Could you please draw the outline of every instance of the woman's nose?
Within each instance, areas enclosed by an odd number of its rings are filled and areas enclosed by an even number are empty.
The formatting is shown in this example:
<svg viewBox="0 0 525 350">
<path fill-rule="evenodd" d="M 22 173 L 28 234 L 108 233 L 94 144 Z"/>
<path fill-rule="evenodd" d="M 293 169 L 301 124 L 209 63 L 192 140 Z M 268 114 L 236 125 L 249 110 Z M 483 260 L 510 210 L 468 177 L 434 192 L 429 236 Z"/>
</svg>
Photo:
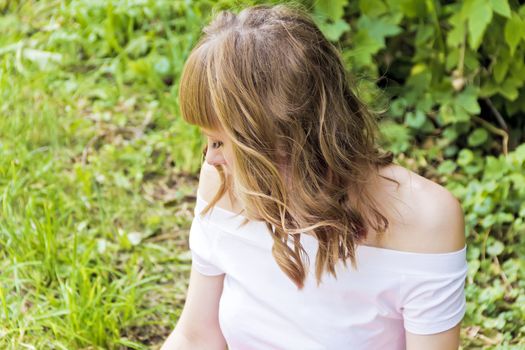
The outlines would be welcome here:
<svg viewBox="0 0 525 350">
<path fill-rule="evenodd" d="M 208 147 L 206 151 L 206 162 L 211 165 L 225 165 L 226 163 L 221 151 L 219 150 L 214 150 L 213 148 L 209 147 Z"/>
</svg>

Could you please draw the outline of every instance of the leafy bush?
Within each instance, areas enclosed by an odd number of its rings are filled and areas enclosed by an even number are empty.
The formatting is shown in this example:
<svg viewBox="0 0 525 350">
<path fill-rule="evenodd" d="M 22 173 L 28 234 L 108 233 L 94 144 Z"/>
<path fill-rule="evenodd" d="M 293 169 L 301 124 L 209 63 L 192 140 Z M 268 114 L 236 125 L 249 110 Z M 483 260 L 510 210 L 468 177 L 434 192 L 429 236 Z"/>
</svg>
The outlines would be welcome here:
<svg viewBox="0 0 525 350">
<path fill-rule="evenodd" d="M 525 327 L 523 323 L 525 316 L 524 302 L 525 276 L 525 202 L 525 143 L 505 157 L 501 155 L 497 157 L 490 156 L 483 158 L 468 149 L 461 150 L 458 157 L 457 164 L 450 161 L 442 162 L 437 170 L 443 177 L 451 191 L 461 200 L 465 213 L 466 224 L 470 239 L 468 253 L 469 269 L 467 290 L 468 310 L 464 323 L 484 327 L 483 333 L 498 343 L 511 344 L 522 344 L 525 337 Z"/>
<path fill-rule="evenodd" d="M 407 0 L 363 0 L 351 2 L 341 0 L 330 2 L 315 2 L 314 8 L 318 21 L 328 37 L 339 41 L 350 69 L 357 75 L 364 75 L 377 80 L 377 84 L 365 84 L 369 88 L 381 89 L 386 92 L 387 101 L 392 99 L 387 115 L 408 127 L 413 135 L 421 139 L 430 136 L 442 139 L 440 157 L 453 158 L 462 147 L 481 149 L 486 154 L 506 152 L 509 147 L 514 148 L 525 139 L 523 133 L 525 108 L 525 5 L 505 0 L 470 0 L 450 2 Z M 394 148 L 408 150 L 402 142 Z M 395 144 L 395 138 L 390 140 Z"/>
</svg>

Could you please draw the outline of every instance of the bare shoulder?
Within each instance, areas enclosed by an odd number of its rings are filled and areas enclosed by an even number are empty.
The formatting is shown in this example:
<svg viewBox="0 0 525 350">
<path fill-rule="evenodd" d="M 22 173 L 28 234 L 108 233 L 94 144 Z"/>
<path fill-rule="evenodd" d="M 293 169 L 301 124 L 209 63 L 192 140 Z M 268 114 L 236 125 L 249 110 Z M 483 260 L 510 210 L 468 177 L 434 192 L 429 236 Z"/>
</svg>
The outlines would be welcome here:
<svg viewBox="0 0 525 350">
<path fill-rule="evenodd" d="M 426 253 L 442 253 L 460 250 L 465 246 L 464 221 L 464 215 L 461 205 L 456 197 L 446 188 L 410 170 L 398 165 L 392 165 L 382 169 L 379 174 L 399 181 L 400 185 L 384 185 L 384 194 L 388 197 L 387 202 L 393 210 L 389 215 L 393 222 L 393 228 L 389 238 L 394 247 L 399 250 Z"/>
<path fill-rule="evenodd" d="M 216 194 L 220 189 L 221 181 L 220 175 L 218 171 L 215 167 L 204 162 L 201 168 L 199 179 L 198 191 L 200 195 L 205 201 L 209 203 L 214 198 Z M 219 200 L 216 205 L 216 206 L 229 211 L 237 213 L 243 211 L 237 203 L 232 202 L 233 197 L 225 193 Z"/>
</svg>

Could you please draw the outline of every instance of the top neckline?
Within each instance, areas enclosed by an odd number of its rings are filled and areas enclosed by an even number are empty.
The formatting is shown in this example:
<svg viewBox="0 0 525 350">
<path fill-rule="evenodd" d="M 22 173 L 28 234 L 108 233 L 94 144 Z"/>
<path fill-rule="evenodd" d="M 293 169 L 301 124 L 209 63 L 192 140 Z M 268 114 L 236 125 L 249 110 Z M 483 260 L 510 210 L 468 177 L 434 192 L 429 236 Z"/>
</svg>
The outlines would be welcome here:
<svg viewBox="0 0 525 350">
<path fill-rule="evenodd" d="M 426 253 L 406 251 L 397 250 L 366 245 L 362 244 L 358 244 L 357 249 L 362 249 L 368 252 L 368 254 L 395 255 L 406 255 L 407 257 L 414 256 L 418 256 L 439 257 L 444 256 L 465 255 L 467 246 L 465 245 L 462 249 L 450 252 L 436 253 Z M 236 213 L 218 206 L 214 206 L 207 215 L 211 215 L 222 224 L 237 224 L 238 227 L 245 219 L 251 222 L 258 222 L 262 223 L 264 221 L 256 221 L 248 219 L 248 218 L 240 213 Z M 195 210 L 195 215 L 197 215 L 208 203 L 201 195 L 199 191 L 197 190 L 196 198 L 197 202 Z M 315 240 L 315 237 L 305 234 L 304 237 L 309 237 L 306 239 L 311 239 Z M 217 210 L 217 212 L 213 211 Z"/>
</svg>

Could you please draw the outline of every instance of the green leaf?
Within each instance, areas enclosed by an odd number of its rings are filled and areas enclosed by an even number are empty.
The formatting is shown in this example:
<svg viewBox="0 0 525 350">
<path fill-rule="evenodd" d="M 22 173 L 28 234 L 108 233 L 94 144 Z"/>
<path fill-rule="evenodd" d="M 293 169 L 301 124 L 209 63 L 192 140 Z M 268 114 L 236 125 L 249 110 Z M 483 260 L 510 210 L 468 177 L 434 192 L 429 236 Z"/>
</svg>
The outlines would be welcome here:
<svg viewBox="0 0 525 350">
<path fill-rule="evenodd" d="M 511 101 L 513 101 L 517 99 L 519 95 L 518 87 L 513 82 L 511 79 L 508 79 L 504 80 L 502 85 L 498 87 L 498 92 L 502 95 L 507 99 Z"/>
<path fill-rule="evenodd" d="M 373 64 L 372 56 L 385 46 L 372 39 L 366 30 L 360 30 L 353 36 L 353 40 L 354 48 L 346 54 L 351 57 L 352 57 L 357 65 L 365 66 Z"/>
<path fill-rule="evenodd" d="M 473 210 L 475 214 L 482 215 L 484 216 L 489 214 L 490 213 L 494 210 L 494 202 L 493 197 L 489 196 L 483 196 L 478 199 L 475 203 L 473 207 Z"/>
<path fill-rule="evenodd" d="M 523 202 L 520 207 L 519 214 L 517 214 L 521 217 L 525 217 L 525 202 Z"/>
<path fill-rule="evenodd" d="M 422 63 L 418 63 L 413 66 L 411 70 L 408 78 L 405 83 L 408 88 L 409 86 L 413 93 L 413 101 L 410 101 L 407 97 L 408 94 L 405 94 L 405 98 L 410 102 L 414 104 L 419 100 L 421 93 L 427 90 L 432 80 L 432 71 L 429 66 Z"/>
<path fill-rule="evenodd" d="M 429 25 L 420 25 L 417 29 L 417 31 L 415 39 L 415 43 L 417 47 L 422 47 L 427 43 L 431 41 L 435 40 L 435 29 L 433 26 Z"/>
<path fill-rule="evenodd" d="M 494 12 L 495 12 L 505 17 L 509 18 L 511 14 L 511 11 L 508 2 L 508 0 L 491 0 L 490 4 Z"/>
<path fill-rule="evenodd" d="M 416 105 L 416 109 L 420 110 L 426 113 L 431 111 L 432 107 L 435 102 L 433 99 L 433 95 L 429 93 L 425 93 L 417 102 Z"/>
<path fill-rule="evenodd" d="M 483 176 L 484 181 L 494 180 L 498 180 L 502 177 L 506 175 L 508 171 L 508 165 L 504 158 L 501 157 L 497 158 L 493 156 L 488 156 L 484 167 Z"/>
<path fill-rule="evenodd" d="M 497 83 L 501 83 L 505 77 L 508 71 L 509 66 L 509 62 L 510 63 L 508 59 L 500 58 L 496 63 L 494 66 L 493 71 L 494 75 L 494 79 Z"/>
<path fill-rule="evenodd" d="M 450 16 L 448 20 L 449 23 L 452 28 L 447 35 L 447 42 L 448 46 L 453 47 L 458 47 L 463 41 L 464 36 L 466 28 L 465 27 L 465 21 L 460 11 Z"/>
<path fill-rule="evenodd" d="M 448 104 L 444 104 L 440 106 L 438 115 L 438 119 L 442 125 L 452 124 L 453 123 L 457 121 L 456 116 L 454 112 L 454 109 Z M 450 129 L 448 127 L 445 131 Z"/>
<path fill-rule="evenodd" d="M 480 145 L 484 143 L 488 138 L 488 132 L 483 128 L 477 128 L 469 135 L 468 140 L 468 144 L 473 147 L 479 146 Z"/>
<path fill-rule="evenodd" d="M 423 17 L 426 15 L 426 6 L 425 1 L 417 0 L 392 0 L 388 3 L 394 3 L 399 6 L 404 15 L 410 18 Z"/>
<path fill-rule="evenodd" d="M 515 149 L 513 153 L 516 158 L 517 161 L 521 163 L 524 162 L 525 162 L 525 143 L 523 144 L 522 144 Z"/>
<path fill-rule="evenodd" d="M 513 56 L 517 46 L 524 35 L 523 33 L 524 27 L 524 23 L 521 19 L 516 13 L 512 13 L 512 15 L 507 21 L 504 30 L 504 34 L 505 40 L 509 47 L 511 56 Z"/>
<path fill-rule="evenodd" d="M 465 90 L 456 97 L 455 101 L 458 105 L 462 107 L 471 114 L 480 114 L 480 107 L 477 101 L 477 94 L 475 89 L 471 88 L 468 88 Z"/>
<path fill-rule="evenodd" d="M 334 42 L 340 39 L 343 34 L 351 29 L 348 23 L 342 19 L 340 19 L 333 23 L 329 23 L 325 22 L 320 24 L 319 26 L 321 30 L 327 38 L 329 40 Z"/>
<path fill-rule="evenodd" d="M 499 241 L 494 239 L 494 240 L 487 248 L 487 253 L 492 256 L 496 256 L 502 253 L 504 249 L 504 247 L 503 243 Z"/>
<path fill-rule="evenodd" d="M 421 132 L 428 134 L 433 133 L 436 129 L 436 128 L 429 118 L 425 118 L 425 122 L 423 124 L 420 129 Z"/>
<path fill-rule="evenodd" d="M 488 214 L 488 215 L 484 217 L 481 223 L 482 227 L 485 228 L 489 228 L 495 224 L 496 222 L 496 217 L 492 214 Z"/>
<path fill-rule="evenodd" d="M 457 139 L 458 135 L 458 133 L 456 129 L 452 126 L 446 128 L 445 129 L 442 134 L 443 137 L 448 140 L 453 141 Z"/>
<path fill-rule="evenodd" d="M 504 318 L 500 317 L 496 318 L 488 318 L 483 321 L 483 326 L 488 329 L 503 329 L 503 326 L 504 328 L 506 322 Z"/>
<path fill-rule="evenodd" d="M 437 169 L 437 172 L 440 174 L 445 175 L 449 175 L 453 173 L 456 169 L 457 167 L 456 163 L 451 160 L 446 160 L 440 164 Z"/>
<path fill-rule="evenodd" d="M 462 149 L 459 153 L 457 160 L 457 163 L 461 166 L 463 167 L 471 163 L 474 159 L 474 155 L 472 151 L 468 149 Z"/>
<path fill-rule="evenodd" d="M 405 123 L 410 127 L 417 129 L 421 128 L 424 124 L 426 120 L 426 116 L 422 111 L 418 110 L 414 113 L 415 112 L 409 112 L 406 114 Z"/>
<path fill-rule="evenodd" d="M 470 114 L 461 106 L 457 104 L 453 106 L 454 116 L 454 121 L 455 123 L 462 122 L 470 122 Z"/>
<path fill-rule="evenodd" d="M 371 18 L 363 14 L 359 19 L 357 23 L 358 28 L 362 30 L 366 30 L 369 36 L 384 46 L 384 42 L 385 37 L 393 36 L 398 34 L 402 32 L 402 29 L 394 23 L 391 22 L 394 20 L 384 17 L 371 19 Z"/>
<path fill-rule="evenodd" d="M 472 11 L 473 7 L 477 5 L 476 0 L 464 0 L 461 6 L 461 7 L 460 11 L 456 12 L 460 15 L 461 18 L 466 19 L 467 19 Z"/>
<path fill-rule="evenodd" d="M 525 271 L 525 270 L 522 259 L 512 258 L 507 259 L 502 265 L 503 270 L 505 273 L 507 277 L 508 281 L 512 283 L 518 281 L 520 272 Z"/>
<path fill-rule="evenodd" d="M 385 121 L 380 124 L 380 131 L 383 139 L 388 149 L 397 154 L 398 153 L 405 152 L 410 146 L 410 141 L 411 137 L 410 134 L 409 129 L 402 125 L 391 121 Z"/>
<path fill-rule="evenodd" d="M 494 284 L 482 289 L 479 295 L 478 303 L 484 304 L 488 304 L 493 303 L 497 300 L 502 299 L 505 293 L 505 291 L 499 283 L 499 279 Z M 490 329 L 494 327 L 490 322 L 491 318 L 485 318 L 483 323 L 487 322 L 487 326 L 483 326 Z"/>
<path fill-rule="evenodd" d="M 453 144 L 448 146 L 443 150 L 443 155 L 446 157 L 452 157 L 456 155 L 459 149 L 457 145 Z"/>
<path fill-rule="evenodd" d="M 407 105 L 406 100 L 402 98 L 396 98 L 391 104 L 389 110 L 390 108 L 390 114 L 395 117 L 400 117 L 405 114 L 405 109 Z"/>
<path fill-rule="evenodd" d="M 334 21 L 336 21 L 342 18 L 344 13 L 344 7 L 347 5 L 348 1 L 344 0 L 324 0 L 322 1 L 316 1 L 314 7 L 315 5 L 315 12 L 323 17 L 327 17 Z"/>
<path fill-rule="evenodd" d="M 479 163 L 475 163 L 477 164 L 471 164 L 467 165 L 463 168 L 466 174 L 470 175 L 474 175 L 478 173 L 482 170 L 482 165 Z"/>
<path fill-rule="evenodd" d="M 500 212 L 496 214 L 497 222 L 500 223 L 509 223 L 513 222 L 515 218 L 513 214 L 510 213 Z"/>
<path fill-rule="evenodd" d="M 364 14 L 373 17 L 377 17 L 387 12 L 388 10 L 387 6 L 386 6 L 382 0 L 359 0 L 359 8 L 362 14 Z"/>
<path fill-rule="evenodd" d="M 494 83 L 494 82 L 490 80 L 486 80 L 484 84 L 482 85 L 480 89 L 479 96 L 480 98 L 485 97 L 490 97 L 494 95 L 499 92 L 499 86 Z"/>
<path fill-rule="evenodd" d="M 480 267 L 480 261 L 477 259 L 473 260 L 469 260 L 468 265 L 468 274 L 469 278 L 474 278 Z"/>
<path fill-rule="evenodd" d="M 473 50 L 477 50 L 480 44 L 483 37 L 485 31 L 488 25 L 491 21 L 493 12 L 491 7 L 487 0 L 474 0 L 471 10 L 469 14 L 468 24 L 469 36 L 469 42 L 470 46 Z"/>
</svg>

